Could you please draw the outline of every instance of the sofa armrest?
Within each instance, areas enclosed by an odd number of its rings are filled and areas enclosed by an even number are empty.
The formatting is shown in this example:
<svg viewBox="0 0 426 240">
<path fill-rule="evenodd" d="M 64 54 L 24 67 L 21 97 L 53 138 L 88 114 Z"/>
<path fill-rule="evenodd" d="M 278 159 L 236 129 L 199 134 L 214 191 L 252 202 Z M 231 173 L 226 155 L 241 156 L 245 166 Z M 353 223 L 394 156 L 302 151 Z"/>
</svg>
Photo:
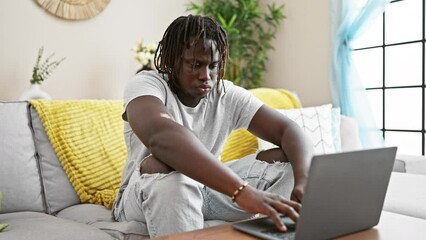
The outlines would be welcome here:
<svg viewBox="0 0 426 240">
<path fill-rule="evenodd" d="M 426 184 L 426 175 L 413 174 L 405 173 L 393 172 L 391 175 L 390 181 L 388 186 L 385 200 L 383 210 L 395 213 L 406 215 L 423 219 L 426 219 L 426 205 L 424 204 L 426 201 L 426 188 L 424 187 Z"/>
<path fill-rule="evenodd" d="M 358 131 L 358 126 L 356 120 L 350 117 L 345 116 L 341 114 L 340 121 L 340 127 L 341 145 L 342 151 L 349 151 L 358 150 L 362 149 L 362 145 L 360 139 Z M 426 175 L 426 157 L 422 156 L 407 155 L 399 154 L 396 157 L 394 166 L 393 171 L 396 172 L 408 173 L 417 174 L 421 174 Z"/>
<path fill-rule="evenodd" d="M 425 156 L 421 156 L 409 155 L 398 154 L 396 157 L 396 163 L 395 161 L 394 171 L 401 172 L 426 175 L 426 158 Z"/>
</svg>

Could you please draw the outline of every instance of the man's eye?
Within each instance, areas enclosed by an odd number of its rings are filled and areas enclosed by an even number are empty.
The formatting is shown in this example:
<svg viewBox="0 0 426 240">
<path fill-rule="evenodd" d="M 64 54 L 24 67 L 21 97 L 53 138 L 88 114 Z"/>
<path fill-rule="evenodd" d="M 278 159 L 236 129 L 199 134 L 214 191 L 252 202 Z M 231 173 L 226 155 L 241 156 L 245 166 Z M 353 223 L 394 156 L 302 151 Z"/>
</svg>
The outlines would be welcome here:
<svg viewBox="0 0 426 240">
<path fill-rule="evenodd" d="M 199 63 L 193 63 L 195 64 L 191 64 L 191 67 L 195 69 L 197 69 L 201 67 L 201 64 Z"/>
<path fill-rule="evenodd" d="M 209 65 L 209 68 L 212 70 L 216 69 L 218 66 L 218 64 L 216 63 L 214 64 Z"/>
</svg>

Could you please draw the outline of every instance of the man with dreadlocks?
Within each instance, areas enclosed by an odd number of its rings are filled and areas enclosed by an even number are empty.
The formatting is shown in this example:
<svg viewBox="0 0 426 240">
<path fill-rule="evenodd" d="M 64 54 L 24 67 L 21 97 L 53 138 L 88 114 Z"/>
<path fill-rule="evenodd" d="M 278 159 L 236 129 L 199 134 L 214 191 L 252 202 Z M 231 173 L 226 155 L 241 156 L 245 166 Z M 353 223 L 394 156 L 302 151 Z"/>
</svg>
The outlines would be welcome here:
<svg viewBox="0 0 426 240">
<path fill-rule="evenodd" d="M 312 148 L 299 127 L 289 119 L 263 104 L 248 91 L 223 79 L 228 53 L 227 35 L 217 22 L 208 17 L 188 15 L 180 17 L 173 21 L 165 32 L 156 52 L 154 61 L 156 70 L 140 72 L 128 82 L 124 92 L 124 112 L 122 116 L 125 123 L 125 139 L 128 151 L 128 158 L 123 172 L 121 187 L 114 204 L 113 215 L 117 221 L 138 221 L 145 225 L 151 237 L 202 228 L 205 220 L 235 221 L 249 218 L 258 213 L 268 215 L 282 232 L 286 230 L 279 219 L 279 214 L 285 214 L 297 221 L 300 209 Z M 255 135 L 276 144 L 279 148 L 258 153 L 224 164 L 219 159 L 221 151 L 231 131 L 239 128 L 246 128 Z"/>
</svg>

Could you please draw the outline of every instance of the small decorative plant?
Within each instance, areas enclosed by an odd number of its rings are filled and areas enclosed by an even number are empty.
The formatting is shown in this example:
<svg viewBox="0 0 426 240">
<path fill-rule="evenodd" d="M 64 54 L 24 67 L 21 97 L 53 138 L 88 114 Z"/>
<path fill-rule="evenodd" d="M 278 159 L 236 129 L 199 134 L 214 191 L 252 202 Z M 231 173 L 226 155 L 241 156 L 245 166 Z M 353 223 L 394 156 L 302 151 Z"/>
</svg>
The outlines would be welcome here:
<svg viewBox="0 0 426 240">
<path fill-rule="evenodd" d="M 43 55 L 44 49 L 43 47 L 40 47 L 36 61 L 35 65 L 34 65 L 32 73 L 32 77 L 30 81 L 31 84 L 40 84 L 49 77 L 54 69 L 59 66 L 59 65 L 65 58 L 60 59 L 59 61 L 57 60 L 52 60 L 54 53 L 52 54 L 43 61 L 41 59 Z"/>
<path fill-rule="evenodd" d="M 267 51 L 274 49 L 271 43 L 275 36 L 278 27 L 280 23 L 285 17 L 282 11 L 284 5 L 277 6 L 273 3 L 267 5 L 267 11 L 265 11 L 259 6 L 260 0 L 202 0 L 199 4 L 191 2 L 187 6 L 187 11 L 195 11 L 195 14 L 200 14 L 212 17 L 216 19 L 228 34 L 228 40 L 230 48 L 230 59 L 227 65 L 225 78 L 232 81 L 236 84 L 246 88 L 250 88 L 261 87 L 263 74 L 266 69 Z"/>
<path fill-rule="evenodd" d="M 146 45 L 141 41 L 137 41 L 133 48 L 132 49 L 134 58 L 142 65 L 142 70 L 149 69 L 153 69 L 154 59 L 155 52 L 158 44 L 154 43 L 151 43 Z"/>
</svg>

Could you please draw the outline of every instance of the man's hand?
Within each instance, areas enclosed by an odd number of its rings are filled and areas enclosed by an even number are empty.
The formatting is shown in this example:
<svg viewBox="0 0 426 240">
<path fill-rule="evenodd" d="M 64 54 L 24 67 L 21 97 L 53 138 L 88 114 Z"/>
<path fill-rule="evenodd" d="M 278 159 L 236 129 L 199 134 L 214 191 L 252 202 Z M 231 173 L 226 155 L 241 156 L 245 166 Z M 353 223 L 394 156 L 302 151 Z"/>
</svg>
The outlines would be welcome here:
<svg viewBox="0 0 426 240">
<path fill-rule="evenodd" d="M 258 190 L 250 186 L 246 186 L 237 196 L 235 200 L 240 207 L 242 209 L 248 212 L 255 213 L 259 213 L 264 214 L 271 218 L 274 223 L 280 231 L 286 231 L 287 229 L 283 224 L 280 219 L 280 215 L 283 214 L 289 217 L 296 222 L 299 217 L 299 213 L 301 209 L 301 204 L 297 202 L 289 200 L 279 195 L 266 192 Z"/>
<path fill-rule="evenodd" d="M 141 163 L 140 168 L 140 174 L 145 174 L 162 173 L 166 174 L 171 172 L 175 170 L 162 162 L 151 155 L 151 156 L 148 157 Z"/>
</svg>

